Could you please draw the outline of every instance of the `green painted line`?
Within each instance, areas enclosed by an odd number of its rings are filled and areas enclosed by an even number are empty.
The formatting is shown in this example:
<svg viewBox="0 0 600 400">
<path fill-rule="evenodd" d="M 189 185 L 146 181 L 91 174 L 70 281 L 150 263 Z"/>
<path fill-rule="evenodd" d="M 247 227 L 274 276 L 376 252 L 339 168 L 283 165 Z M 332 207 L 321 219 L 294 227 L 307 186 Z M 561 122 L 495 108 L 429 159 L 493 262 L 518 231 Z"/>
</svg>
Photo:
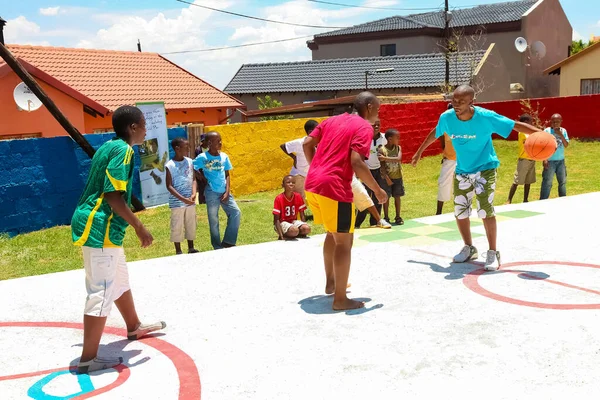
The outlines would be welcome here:
<svg viewBox="0 0 600 400">
<path fill-rule="evenodd" d="M 515 210 L 513 211 L 509 211 L 505 212 L 497 213 L 497 215 L 511 218 L 519 219 L 531 217 L 539 215 L 543 215 L 543 213 L 529 211 L 521 210 Z"/>
<path fill-rule="evenodd" d="M 388 242 L 416 237 L 421 235 L 417 235 L 399 230 L 391 230 L 384 233 L 372 235 L 367 235 L 360 238 L 361 240 L 371 242 L 377 243 Z"/>
</svg>

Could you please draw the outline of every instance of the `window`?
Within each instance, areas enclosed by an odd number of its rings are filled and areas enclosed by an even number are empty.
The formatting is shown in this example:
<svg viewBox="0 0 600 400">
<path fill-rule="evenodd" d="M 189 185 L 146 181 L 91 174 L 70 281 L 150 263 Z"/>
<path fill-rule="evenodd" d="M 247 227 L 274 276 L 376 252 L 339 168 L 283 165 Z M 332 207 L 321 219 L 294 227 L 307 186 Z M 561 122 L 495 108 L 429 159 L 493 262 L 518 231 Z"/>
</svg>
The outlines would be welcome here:
<svg viewBox="0 0 600 400">
<path fill-rule="evenodd" d="M 581 82 L 581 88 L 580 95 L 600 94 L 600 79 L 582 79 Z"/>
<path fill-rule="evenodd" d="M 395 56 L 396 54 L 396 44 L 386 44 L 380 46 L 380 55 L 383 56 Z"/>
</svg>

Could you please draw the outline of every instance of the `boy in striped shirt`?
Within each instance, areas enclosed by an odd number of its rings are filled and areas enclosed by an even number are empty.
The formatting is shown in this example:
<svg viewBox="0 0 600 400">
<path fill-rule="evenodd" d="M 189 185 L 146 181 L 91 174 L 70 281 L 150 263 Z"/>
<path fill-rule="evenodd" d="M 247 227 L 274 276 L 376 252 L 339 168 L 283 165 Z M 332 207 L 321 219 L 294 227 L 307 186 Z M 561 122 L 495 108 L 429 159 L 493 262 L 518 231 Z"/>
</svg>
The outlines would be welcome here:
<svg viewBox="0 0 600 400">
<path fill-rule="evenodd" d="M 171 240 L 174 244 L 176 253 L 178 255 L 182 254 L 181 243 L 184 238 L 184 231 L 188 246 L 188 254 L 199 253 L 194 247 L 194 242 L 196 235 L 196 211 L 195 202 L 197 191 L 197 183 L 194 174 L 193 162 L 191 158 L 185 156 L 189 151 L 189 143 L 185 138 L 179 137 L 172 140 L 171 144 L 175 152 L 175 157 L 167 162 L 166 166 L 166 186 L 169 193 L 169 205 L 171 212 L 171 219 L 170 223 L 171 233 Z"/>
<path fill-rule="evenodd" d="M 107 317 L 114 303 L 125 320 L 128 340 L 136 340 L 147 334 L 164 328 L 166 324 L 161 321 L 151 324 L 142 324 L 138 317 L 129 284 L 128 271 L 123 248 L 123 240 L 127 226 L 132 225 L 144 249 L 152 244 L 153 238 L 150 233 L 130 209 L 134 166 L 132 146 L 142 144 L 146 134 L 146 125 L 144 116 L 138 108 L 130 106 L 123 106 L 114 111 L 112 121 L 116 137 L 100 147 L 93 157 L 87 182 L 71 221 L 72 238 L 75 245 L 82 247 L 87 295 L 84 313 L 84 328 L 83 349 L 78 368 L 78 373 L 86 373 L 114 367 L 122 363 L 122 357 L 112 359 L 97 357 L 98 348 Z"/>
</svg>

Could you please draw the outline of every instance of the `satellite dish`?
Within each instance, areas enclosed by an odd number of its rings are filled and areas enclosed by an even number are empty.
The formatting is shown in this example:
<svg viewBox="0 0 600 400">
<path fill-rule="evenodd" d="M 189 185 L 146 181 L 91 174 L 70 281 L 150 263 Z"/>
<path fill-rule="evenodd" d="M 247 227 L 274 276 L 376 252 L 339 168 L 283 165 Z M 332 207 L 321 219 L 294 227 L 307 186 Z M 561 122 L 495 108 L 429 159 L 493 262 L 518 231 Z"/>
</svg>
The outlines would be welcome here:
<svg viewBox="0 0 600 400">
<path fill-rule="evenodd" d="M 34 111 L 38 109 L 42 106 L 42 103 L 32 91 L 26 86 L 24 82 L 22 82 L 16 86 L 14 90 L 13 95 L 15 102 L 20 110 L 28 111 L 29 112 Z"/>
<path fill-rule="evenodd" d="M 532 43 L 531 48 L 533 55 L 540 59 L 544 58 L 546 54 L 546 47 L 543 42 L 539 41 L 535 41 L 537 42 Z"/>
<path fill-rule="evenodd" d="M 526 50 L 528 45 L 526 39 L 522 37 L 518 37 L 515 41 L 515 47 L 520 53 L 524 53 Z"/>
</svg>

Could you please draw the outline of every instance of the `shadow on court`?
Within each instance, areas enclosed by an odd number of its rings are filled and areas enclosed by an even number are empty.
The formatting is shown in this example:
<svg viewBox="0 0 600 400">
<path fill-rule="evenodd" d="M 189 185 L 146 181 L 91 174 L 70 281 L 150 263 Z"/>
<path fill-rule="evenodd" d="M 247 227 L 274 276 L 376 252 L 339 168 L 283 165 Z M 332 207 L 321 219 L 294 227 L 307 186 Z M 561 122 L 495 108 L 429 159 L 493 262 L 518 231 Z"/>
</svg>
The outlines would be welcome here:
<svg viewBox="0 0 600 400">
<path fill-rule="evenodd" d="M 370 307 L 366 303 L 364 307 L 359 309 L 342 311 L 337 311 L 332 309 L 333 299 L 333 295 L 316 295 L 303 299 L 298 302 L 302 310 L 309 314 L 331 314 L 344 313 L 347 315 L 360 315 L 383 307 L 383 304 L 377 304 Z M 354 300 L 360 301 L 367 303 L 373 299 L 367 298 L 354 298 Z"/>
<path fill-rule="evenodd" d="M 446 268 L 436 263 L 412 260 L 408 260 L 409 263 L 418 264 L 429 266 L 432 271 L 434 272 L 446 274 L 444 279 L 453 280 L 463 279 L 466 275 L 499 274 L 509 273 L 513 274 L 517 274 L 518 277 L 525 280 L 542 280 L 547 279 L 551 276 L 543 272 L 536 271 L 514 270 L 510 269 L 494 271 L 483 272 L 484 263 L 479 262 L 459 263 L 451 263 Z"/>
</svg>

